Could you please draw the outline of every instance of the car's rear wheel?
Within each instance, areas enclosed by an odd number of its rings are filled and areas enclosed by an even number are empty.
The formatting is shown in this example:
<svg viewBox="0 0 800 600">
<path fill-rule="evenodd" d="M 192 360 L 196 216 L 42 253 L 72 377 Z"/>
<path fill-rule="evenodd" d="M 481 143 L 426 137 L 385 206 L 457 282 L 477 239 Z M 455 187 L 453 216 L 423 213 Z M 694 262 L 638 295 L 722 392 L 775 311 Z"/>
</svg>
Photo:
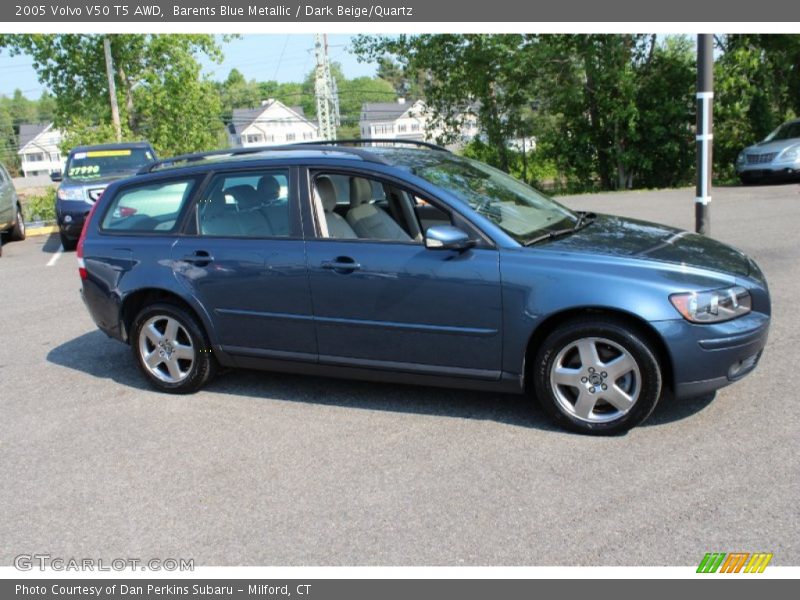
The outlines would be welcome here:
<svg viewBox="0 0 800 600">
<path fill-rule="evenodd" d="M 196 319 L 183 308 L 169 303 L 157 303 L 144 308 L 134 320 L 131 339 L 131 347 L 138 366 L 150 384 L 161 391 L 182 394 L 195 392 L 213 378 L 216 370 L 216 362 L 211 351 L 206 335 Z"/>
<path fill-rule="evenodd" d="M 62 232 L 59 233 L 62 248 L 66 251 L 71 251 L 76 249 L 77 244 L 77 240 L 69 238 Z"/>
<path fill-rule="evenodd" d="M 625 431 L 643 422 L 653 411 L 661 395 L 662 377 L 660 364 L 646 337 L 636 329 L 617 319 L 598 317 L 569 321 L 548 335 L 537 352 L 532 372 L 536 397 L 543 408 L 556 422 L 574 431 L 593 434 L 613 434 Z"/>
<path fill-rule="evenodd" d="M 16 221 L 14 226 L 11 231 L 10 238 L 13 241 L 23 241 L 26 237 L 26 228 L 21 209 L 17 207 Z"/>
</svg>

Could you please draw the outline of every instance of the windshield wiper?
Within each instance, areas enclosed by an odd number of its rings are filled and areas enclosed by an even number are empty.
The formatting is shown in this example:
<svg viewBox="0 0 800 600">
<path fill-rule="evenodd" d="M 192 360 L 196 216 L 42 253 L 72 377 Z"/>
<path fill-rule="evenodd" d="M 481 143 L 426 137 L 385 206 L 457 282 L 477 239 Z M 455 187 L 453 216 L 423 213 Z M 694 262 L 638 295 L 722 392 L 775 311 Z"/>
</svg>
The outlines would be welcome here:
<svg viewBox="0 0 800 600">
<path fill-rule="evenodd" d="M 531 239 L 523 243 L 523 246 L 528 247 L 544 241 L 550 240 L 555 238 L 573 233 L 589 225 L 596 216 L 594 213 L 583 211 L 579 213 L 577 221 L 573 227 L 553 230 Z"/>
</svg>

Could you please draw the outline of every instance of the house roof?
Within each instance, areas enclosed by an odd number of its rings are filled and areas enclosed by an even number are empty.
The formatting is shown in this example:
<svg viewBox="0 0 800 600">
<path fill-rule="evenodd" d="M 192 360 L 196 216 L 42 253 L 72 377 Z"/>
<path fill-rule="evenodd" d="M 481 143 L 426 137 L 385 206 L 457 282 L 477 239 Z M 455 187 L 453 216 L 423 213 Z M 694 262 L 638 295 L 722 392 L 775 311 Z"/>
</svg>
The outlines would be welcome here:
<svg viewBox="0 0 800 600">
<path fill-rule="evenodd" d="M 29 143 L 46 130 L 53 124 L 51 123 L 22 123 L 19 128 L 19 147 L 20 151 Z"/>
<path fill-rule="evenodd" d="M 393 121 L 399 118 L 411 108 L 415 103 L 383 102 L 385 103 L 364 103 L 362 106 L 362 121 Z"/>
<path fill-rule="evenodd" d="M 258 117 L 276 103 L 283 104 L 276 100 L 265 105 L 253 108 L 234 108 L 232 112 L 232 120 L 229 126 L 229 130 L 233 133 L 240 134 L 259 118 Z M 307 120 L 302 106 L 286 106 L 286 108 L 295 113 L 304 120 Z"/>
</svg>

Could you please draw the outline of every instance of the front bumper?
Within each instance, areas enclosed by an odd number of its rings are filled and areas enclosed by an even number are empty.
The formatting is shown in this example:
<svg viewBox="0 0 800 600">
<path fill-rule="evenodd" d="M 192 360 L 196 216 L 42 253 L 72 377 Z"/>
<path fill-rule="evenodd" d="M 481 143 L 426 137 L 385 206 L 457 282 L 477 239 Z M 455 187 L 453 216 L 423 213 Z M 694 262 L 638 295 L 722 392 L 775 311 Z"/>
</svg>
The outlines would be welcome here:
<svg viewBox="0 0 800 600">
<path fill-rule="evenodd" d="M 710 325 L 693 324 L 681 319 L 656 322 L 652 323 L 663 339 L 669 352 L 673 369 L 673 390 L 676 398 L 689 398 L 706 394 L 739 380 L 754 370 L 758 364 L 767 341 L 770 319 L 769 315 L 752 311 L 746 316 L 723 323 Z"/>
<path fill-rule="evenodd" d="M 740 177 L 756 179 L 783 178 L 790 178 L 800 176 L 800 164 L 793 161 L 789 162 L 782 162 L 775 161 L 768 163 L 736 164 L 736 173 Z"/>
<path fill-rule="evenodd" d="M 80 236 L 85 219 L 94 204 L 82 201 L 58 200 L 56 204 L 56 219 L 60 232 L 66 237 L 72 239 L 76 239 Z"/>
</svg>

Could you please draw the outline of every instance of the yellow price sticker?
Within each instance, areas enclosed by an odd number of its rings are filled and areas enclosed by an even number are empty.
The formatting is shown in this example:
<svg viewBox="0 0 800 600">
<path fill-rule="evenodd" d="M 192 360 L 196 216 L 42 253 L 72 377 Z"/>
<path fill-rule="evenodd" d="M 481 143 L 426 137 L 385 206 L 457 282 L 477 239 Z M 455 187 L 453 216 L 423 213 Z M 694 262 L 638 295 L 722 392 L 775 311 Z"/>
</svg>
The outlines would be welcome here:
<svg viewBox="0 0 800 600">
<path fill-rule="evenodd" d="M 123 156 L 130 156 L 133 152 L 129 149 L 119 149 L 115 150 L 91 151 L 86 152 L 86 156 L 90 158 L 108 157 Z"/>
</svg>

